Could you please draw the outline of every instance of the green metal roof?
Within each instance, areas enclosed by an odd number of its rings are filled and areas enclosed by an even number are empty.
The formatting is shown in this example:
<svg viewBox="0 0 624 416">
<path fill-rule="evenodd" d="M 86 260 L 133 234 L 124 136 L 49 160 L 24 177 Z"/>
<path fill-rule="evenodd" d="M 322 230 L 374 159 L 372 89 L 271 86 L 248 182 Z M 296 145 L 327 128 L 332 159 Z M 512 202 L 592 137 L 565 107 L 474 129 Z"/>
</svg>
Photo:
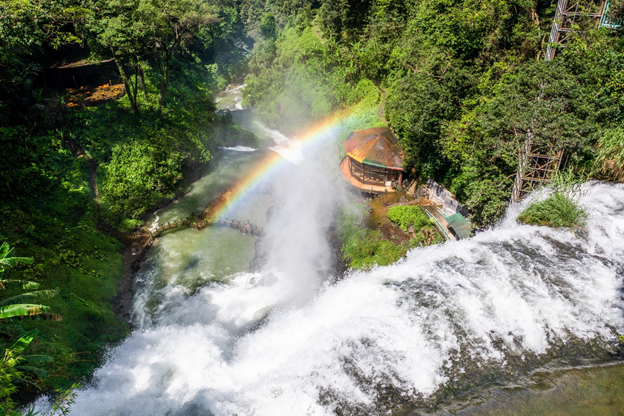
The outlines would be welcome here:
<svg viewBox="0 0 624 416">
<path fill-rule="evenodd" d="M 464 218 L 462 214 L 458 212 L 447 217 L 446 218 L 447 221 L 456 234 L 459 239 L 462 239 L 470 237 L 472 230 L 469 222 Z"/>
</svg>

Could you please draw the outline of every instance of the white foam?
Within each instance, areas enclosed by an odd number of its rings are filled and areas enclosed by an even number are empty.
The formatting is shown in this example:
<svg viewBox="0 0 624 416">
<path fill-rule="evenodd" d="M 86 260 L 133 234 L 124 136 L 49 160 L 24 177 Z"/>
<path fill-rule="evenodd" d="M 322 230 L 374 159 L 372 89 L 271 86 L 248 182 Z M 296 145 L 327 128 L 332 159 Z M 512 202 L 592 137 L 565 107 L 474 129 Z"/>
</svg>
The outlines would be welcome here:
<svg viewBox="0 0 624 416">
<path fill-rule="evenodd" d="M 221 149 L 229 150 L 233 151 L 244 152 L 253 152 L 257 150 L 257 149 L 245 146 L 239 145 L 232 147 L 221 147 Z"/>
<path fill-rule="evenodd" d="M 280 132 L 276 130 L 268 128 L 261 122 L 257 120 L 253 122 L 254 127 L 261 133 L 265 134 L 266 136 L 271 138 L 277 144 L 286 142 L 290 139 L 284 135 Z"/>
<path fill-rule="evenodd" d="M 158 210 L 154 212 L 154 218 L 148 229 L 150 232 L 154 232 L 158 229 L 159 225 L 159 216 L 156 214 L 161 210 Z"/>
<path fill-rule="evenodd" d="M 111 352 L 109 361 L 96 373 L 97 387 L 80 392 L 71 414 L 122 415 L 183 414 L 193 410 L 221 415 L 332 414 L 339 402 L 365 409 L 375 405 L 376 384 L 390 384 L 409 394 L 430 394 L 446 382 L 445 369 L 452 354 L 462 346 L 475 358 L 503 362 L 505 350 L 520 350 L 543 354 L 553 339 L 567 340 L 571 334 L 581 338 L 612 337 L 611 328 L 624 329 L 619 291 L 623 281 L 613 265 L 624 257 L 624 185 L 594 184 L 581 202 L 591 213 L 587 226 L 588 236 L 580 240 L 569 232 L 505 222 L 499 227 L 467 240 L 410 251 L 407 259 L 395 265 L 358 273 L 333 286 L 320 286 L 314 297 L 301 304 L 284 303 L 289 284 L 299 281 L 294 273 L 239 274 L 229 285 L 210 285 L 162 315 L 157 324 L 133 333 L 123 344 Z M 240 332 L 263 319 L 266 323 L 254 332 Z M 502 348 L 493 346 L 496 338 L 505 341 Z"/>
</svg>

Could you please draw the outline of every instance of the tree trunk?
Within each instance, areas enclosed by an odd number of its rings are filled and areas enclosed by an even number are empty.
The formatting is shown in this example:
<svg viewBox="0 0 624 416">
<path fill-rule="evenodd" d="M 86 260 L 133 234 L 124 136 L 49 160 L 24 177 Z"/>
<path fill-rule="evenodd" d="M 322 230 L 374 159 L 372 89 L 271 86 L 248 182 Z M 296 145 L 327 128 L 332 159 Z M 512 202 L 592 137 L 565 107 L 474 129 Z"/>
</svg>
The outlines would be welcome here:
<svg viewBox="0 0 624 416">
<path fill-rule="evenodd" d="M 168 88 L 170 69 L 170 65 L 172 54 L 172 50 L 166 50 L 165 53 L 164 62 L 162 65 L 162 73 L 163 79 L 161 85 L 159 99 L 159 110 L 161 110 L 164 99 L 165 94 Z"/>
<path fill-rule="evenodd" d="M 146 90 L 145 77 L 143 67 L 140 67 L 140 73 L 141 83 L 142 89 L 144 93 L 145 99 L 148 100 L 148 95 Z"/>
<path fill-rule="evenodd" d="M 126 93 L 128 96 L 131 106 L 137 117 L 140 117 L 140 111 L 138 105 L 138 98 L 136 92 L 136 81 L 134 84 L 132 81 L 132 75 L 128 73 L 128 71 L 119 58 L 111 46 L 111 50 L 125 87 Z"/>
</svg>

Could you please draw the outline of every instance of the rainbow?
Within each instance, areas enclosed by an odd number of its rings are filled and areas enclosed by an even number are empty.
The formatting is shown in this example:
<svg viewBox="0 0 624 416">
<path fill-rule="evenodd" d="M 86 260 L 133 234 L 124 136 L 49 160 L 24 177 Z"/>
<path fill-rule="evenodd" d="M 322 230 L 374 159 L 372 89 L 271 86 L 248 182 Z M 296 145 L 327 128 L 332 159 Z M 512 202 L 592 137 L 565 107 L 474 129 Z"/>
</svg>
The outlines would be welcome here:
<svg viewBox="0 0 624 416">
<path fill-rule="evenodd" d="M 228 213 L 252 190 L 281 167 L 291 162 L 288 161 L 276 152 L 267 152 L 266 157 L 261 160 L 248 174 L 233 185 L 223 194 L 223 198 L 212 210 L 210 217 L 211 220 L 217 220 L 224 217 Z M 343 110 L 314 125 L 295 139 L 291 139 L 290 143 L 296 146 L 300 146 L 302 151 L 315 145 L 321 144 L 326 140 L 332 138 L 339 129 L 352 115 L 351 113 Z"/>
</svg>

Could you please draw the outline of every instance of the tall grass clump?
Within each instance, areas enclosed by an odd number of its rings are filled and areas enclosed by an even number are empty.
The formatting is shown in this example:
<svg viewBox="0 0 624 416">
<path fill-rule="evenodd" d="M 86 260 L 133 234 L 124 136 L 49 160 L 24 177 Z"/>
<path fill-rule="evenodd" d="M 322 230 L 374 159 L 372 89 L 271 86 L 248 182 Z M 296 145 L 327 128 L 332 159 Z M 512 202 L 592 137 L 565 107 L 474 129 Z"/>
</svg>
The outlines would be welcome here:
<svg viewBox="0 0 624 416">
<path fill-rule="evenodd" d="M 624 129 L 620 128 L 606 130 L 598 141 L 597 147 L 598 153 L 595 162 L 594 169 L 594 173 L 600 177 L 609 180 L 624 182 Z"/>
<path fill-rule="evenodd" d="M 578 228 L 584 226 L 589 213 L 579 205 L 579 200 L 583 193 L 582 184 L 582 180 L 576 179 L 571 172 L 563 173 L 558 173 L 550 184 L 552 192 L 548 197 L 533 202 L 521 212 L 517 219 L 520 222 L 531 225 L 541 225 L 556 228 L 562 227 L 573 228 Z"/>
</svg>

